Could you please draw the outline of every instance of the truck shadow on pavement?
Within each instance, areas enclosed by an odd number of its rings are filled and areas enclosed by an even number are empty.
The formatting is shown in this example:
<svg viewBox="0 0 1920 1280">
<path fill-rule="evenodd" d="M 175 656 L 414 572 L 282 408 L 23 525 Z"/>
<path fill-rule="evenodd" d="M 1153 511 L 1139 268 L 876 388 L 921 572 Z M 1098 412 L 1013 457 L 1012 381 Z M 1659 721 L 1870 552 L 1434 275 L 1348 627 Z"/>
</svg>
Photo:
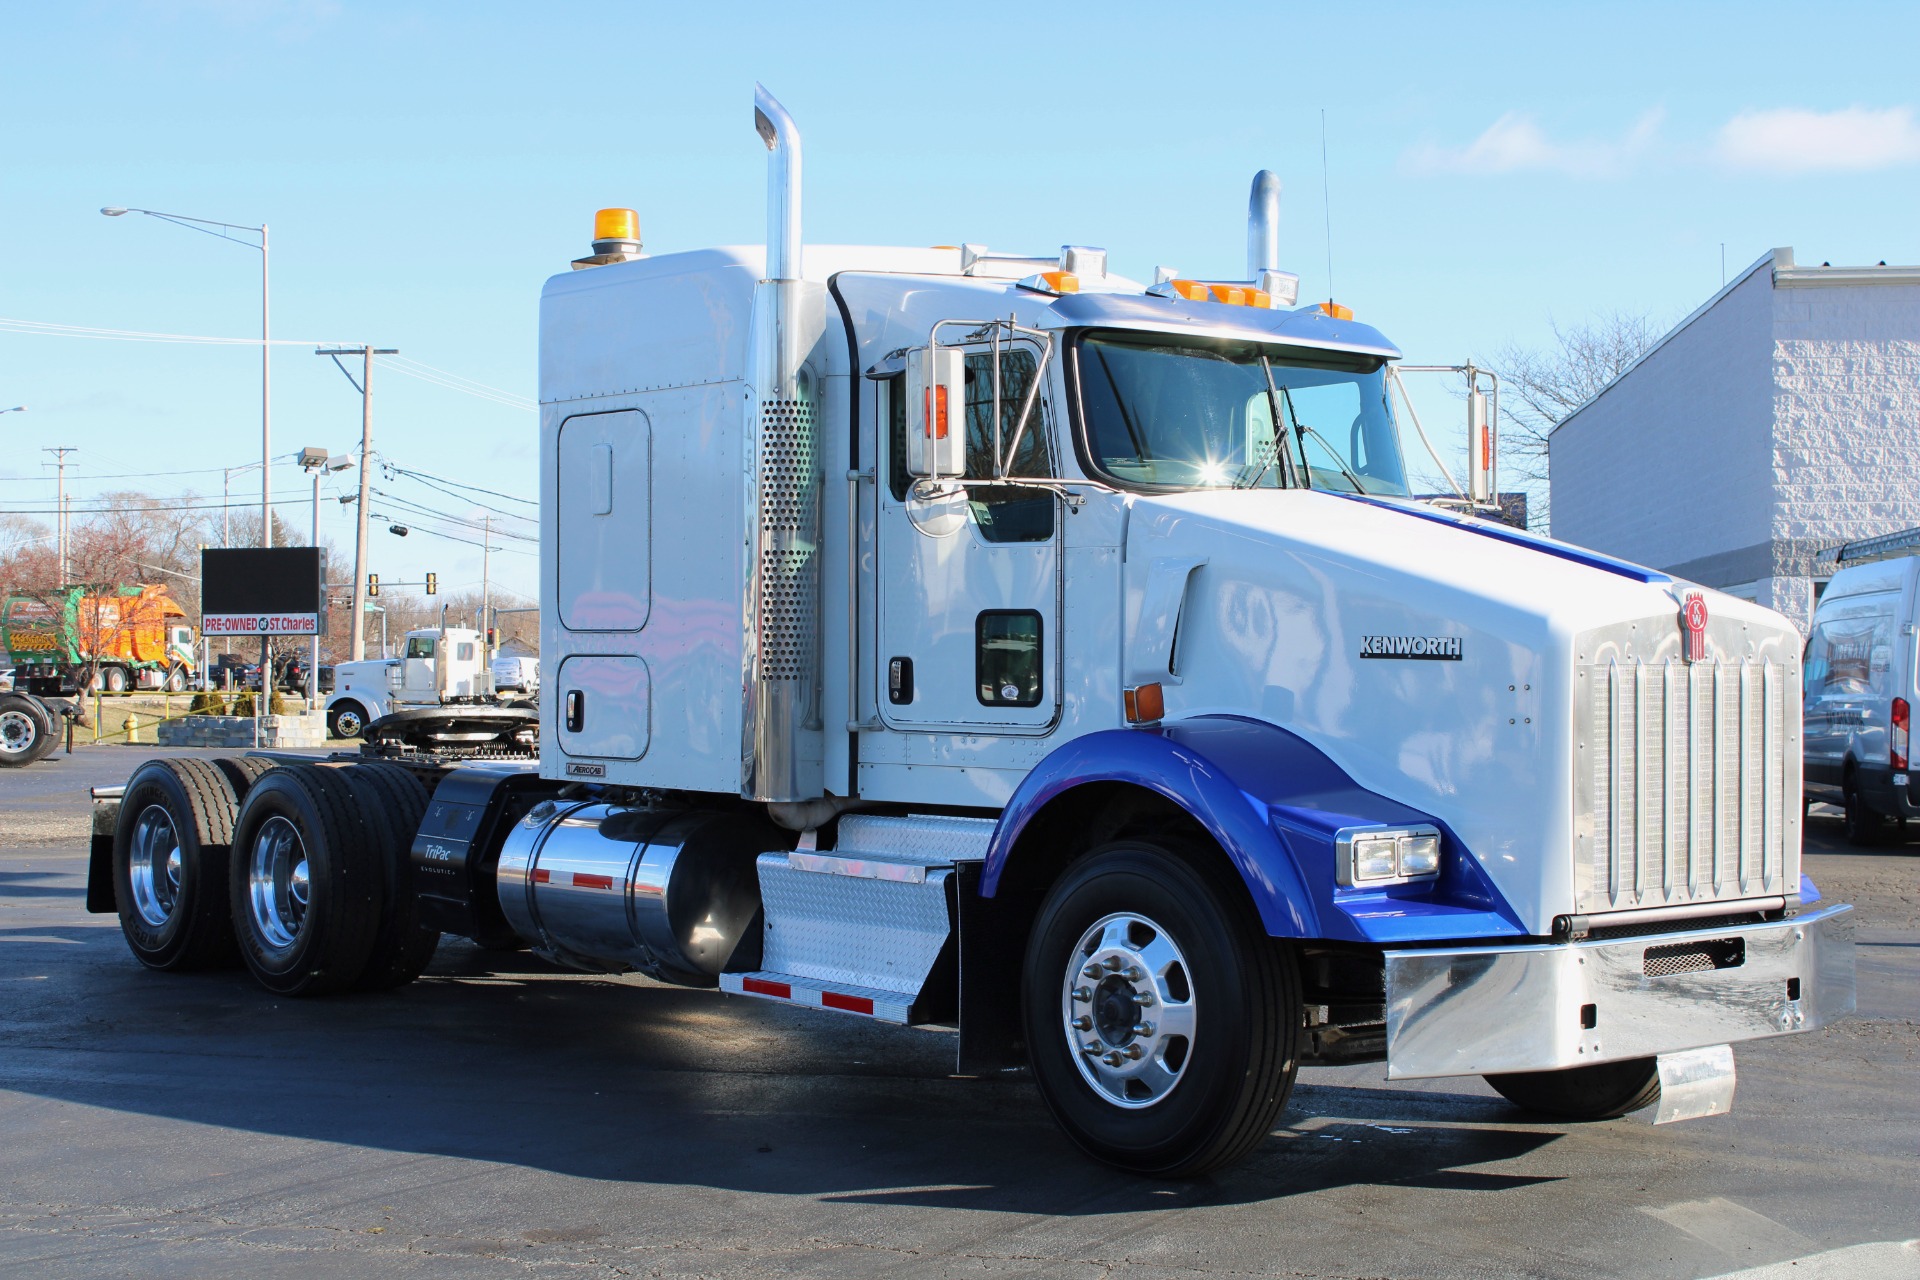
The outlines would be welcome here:
<svg viewBox="0 0 1920 1280">
<path fill-rule="evenodd" d="M 0 933 L 0 1076 L 12 1091 L 222 1132 L 220 1144 L 269 1154 L 274 1138 L 528 1167 L 628 1184 L 691 1185 L 842 1200 L 1062 1215 L 1118 1213 L 1193 1203 L 1257 1202 L 1359 1183 L 1498 1192 L 1554 1179 L 1481 1167 L 1517 1161 L 1562 1136 L 1530 1125 L 1495 1098 L 1303 1083 L 1274 1136 L 1245 1164 L 1210 1178 L 1173 1183 L 1126 1176 L 1083 1158 L 1057 1130 L 1026 1081 L 952 1079 L 952 1038 L 628 979 L 557 974 L 523 954 L 490 954 L 450 939 L 426 978 L 395 993 L 310 1001 L 276 999 L 236 972 L 171 975 L 140 970 L 113 927 L 49 925 Z"/>
</svg>

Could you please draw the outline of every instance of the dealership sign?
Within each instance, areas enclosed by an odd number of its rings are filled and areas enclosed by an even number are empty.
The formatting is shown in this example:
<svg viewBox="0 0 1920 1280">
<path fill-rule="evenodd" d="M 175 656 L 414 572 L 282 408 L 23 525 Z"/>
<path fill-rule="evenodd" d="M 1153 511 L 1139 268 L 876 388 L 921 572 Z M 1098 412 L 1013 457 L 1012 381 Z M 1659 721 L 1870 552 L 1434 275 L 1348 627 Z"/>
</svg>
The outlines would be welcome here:
<svg viewBox="0 0 1920 1280">
<path fill-rule="evenodd" d="M 322 550 L 310 547 L 283 547 L 266 549 L 206 549 L 202 551 L 202 635 L 209 637 L 258 636 L 312 636 L 325 633 L 325 564 Z"/>
<path fill-rule="evenodd" d="M 294 614 L 223 614 L 203 613 L 201 631 L 208 637 L 235 636 L 317 635 L 320 630 L 320 615 L 316 613 Z"/>
</svg>

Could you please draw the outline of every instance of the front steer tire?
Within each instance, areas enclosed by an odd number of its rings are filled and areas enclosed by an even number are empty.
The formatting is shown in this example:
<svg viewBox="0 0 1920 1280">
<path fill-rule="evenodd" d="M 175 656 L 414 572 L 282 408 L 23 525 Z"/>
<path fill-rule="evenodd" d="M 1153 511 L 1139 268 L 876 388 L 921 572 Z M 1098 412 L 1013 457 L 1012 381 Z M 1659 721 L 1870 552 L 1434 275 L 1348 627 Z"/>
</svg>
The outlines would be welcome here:
<svg viewBox="0 0 1920 1280">
<path fill-rule="evenodd" d="M 231 841 L 239 799 L 225 774 L 209 762 L 191 758 L 146 761 L 126 785 L 114 834 L 112 871 L 115 902 L 124 936 L 132 953 L 143 965 L 163 972 L 234 966 L 238 959 L 227 894 Z"/>
<path fill-rule="evenodd" d="M 321 996 L 352 988 L 369 965 L 379 933 L 387 891 L 378 853 L 385 833 L 375 827 L 358 790 L 337 769 L 298 763 L 276 767 L 259 778 L 250 789 L 235 824 L 229 882 L 232 918 L 242 960 L 260 985 L 275 994 L 292 997 Z"/>
<path fill-rule="evenodd" d="M 1652 1105 L 1661 1096 L 1657 1060 L 1650 1057 L 1551 1071 L 1526 1072 L 1484 1076 L 1487 1083 L 1520 1109 L 1563 1120 L 1596 1121 L 1619 1117 Z"/>
<path fill-rule="evenodd" d="M 1167 1178 L 1195 1177 L 1243 1159 L 1269 1134 L 1289 1095 L 1297 1072 L 1301 1013 L 1300 981 L 1292 951 L 1266 934 L 1239 884 L 1207 867 L 1203 854 L 1183 847 L 1127 840 L 1097 848 L 1068 867 L 1046 897 L 1030 934 L 1022 976 L 1024 1030 L 1036 1081 L 1048 1109 L 1074 1142 L 1094 1158 L 1134 1173 Z M 1122 961 L 1119 970 L 1104 970 L 1097 983 L 1074 976 L 1104 965 L 1106 957 Z M 1136 1038 L 1152 1047 L 1130 1063 L 1125 1056 Z M 1092 1030 L 1077 1030 L 1068 1017 L 1083 1008 Z M 1088 1042 L 1101 1046 L 1119 1061 L 1084 1054 Z M 1174 1068 L 1131 1078 L 1158 1060 Z M 1162 1024 L 1137 1037 L 1140 1025 Z M 1168 1037 L 1176 1025 L 1191 1035 Z"/>
</svg>

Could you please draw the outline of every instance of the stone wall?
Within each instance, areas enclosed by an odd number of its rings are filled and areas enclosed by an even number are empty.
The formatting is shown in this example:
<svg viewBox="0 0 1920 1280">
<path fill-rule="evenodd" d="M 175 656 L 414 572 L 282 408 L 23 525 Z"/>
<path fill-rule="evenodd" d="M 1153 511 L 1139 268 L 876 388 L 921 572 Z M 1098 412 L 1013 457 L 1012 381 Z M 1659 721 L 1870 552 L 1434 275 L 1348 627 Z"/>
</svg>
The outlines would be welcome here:
<svg viewBox="0 0 1920 1280">
<path fill-rule="evenodd" d="M 191 715 L 162 723 L 158 728 L 159 745 L 234 748 L 322 748 L 326 743 L 326 717 L 322 711 L 297 715 L 264 716 L 257 719 L 226 716 Z"/>
</svg>

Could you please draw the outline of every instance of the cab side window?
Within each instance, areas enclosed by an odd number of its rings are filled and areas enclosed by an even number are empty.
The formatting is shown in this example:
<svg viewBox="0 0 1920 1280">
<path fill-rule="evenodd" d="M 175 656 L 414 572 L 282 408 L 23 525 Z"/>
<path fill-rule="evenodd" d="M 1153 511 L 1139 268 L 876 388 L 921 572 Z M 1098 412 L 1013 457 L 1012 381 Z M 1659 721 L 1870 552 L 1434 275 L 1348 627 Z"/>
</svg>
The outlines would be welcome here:
<svg viewBox="0 0 1920 1280">
<path fill-rule="evenodd" d="M 416 659 L 430 659 L 434 657 L 434 649 L 435 641 L 428 637 L 415 637 L 408 640 L 405 657 Z"/>
<path fill-rule="evenodd" d="M 1044 398 L 1037 397 L 1016 446 L 1015 438 L 1023 406 L 1038 373 L 1036 356 L 1026 348 L 1002 348 L 1000 366 L 999 450 L 1008 457 L 1007 476 L 1043 478 L 1054 474 Z M 1016 485 L 970 486 L 967 496 L 977 525 L 987 542 L 1045 541 L 1053 537 L 1056 503 L 1051 491 Z M 995 455 L 993 356 L 990 350 L 966 355 L 966 479 L 994 479 Z"/>
<path fill-rule="evenodd" d="M 1023 405 L 1038 373 L 1038 362 L 1032 351 L 1019 347 L 1002 349 L 999 449 L 1010 454 L 1007 476 L 1043 478 L 1055 475 L 1045 397 L 1037 397 L 1016 447 L 1014 438 Z M 991 542 L 1047 541 L 1054 535 L 1055 499 L 1049 491 L 1016 485 L 969 486 L 969 507 L 983 538 Z M 965 356 L 965 479 L 988 480 L 995 478 L 993 358 L 991 351 L 972 351 Z M 907 468 L 905 375 L 887 379 L 888 488 L 896 502 L 904 502 L 913 482 Z"/>
</svg>

